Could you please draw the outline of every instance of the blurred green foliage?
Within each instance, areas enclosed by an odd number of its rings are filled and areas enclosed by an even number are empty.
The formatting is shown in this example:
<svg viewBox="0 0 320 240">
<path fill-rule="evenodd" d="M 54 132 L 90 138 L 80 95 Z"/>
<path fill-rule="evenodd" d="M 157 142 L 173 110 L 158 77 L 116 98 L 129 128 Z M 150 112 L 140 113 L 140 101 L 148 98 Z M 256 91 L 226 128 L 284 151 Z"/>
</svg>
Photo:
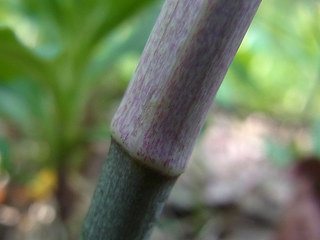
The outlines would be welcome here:
<svg viewBox="0 0 320 240">
<path fill-rule="evenodd" d="M 320 97 L 319 93 L 320 89 L 319 83 L 320 79 L 320 4 L 319 0 L 299 1 L 281 1 L 269 0 L 262 2 L 255 19 L 238 52 L 217 97 L 218 103 L 235 108 L 242 108 L 251 111 L 260 111 L 265 112 L 279 119 L 291 122 L 311 121 L 319 115 Z"/>
<path fill-rule="evenodd" d="M 308 129 L 313 147 L 308 153 L 301 151 L 293 138 L 287 143 L 276 139 L 266 139 L 265 146 L 270 161 L 281 167 L 286 167 L 294 160 L 299 158 L 304 154 L 320 155 L 320 78 L 320 0 L 297 1 L 285 0 L 280 2 L 275 0 L 262 1 L 262 2 L 255 18 L 244 40 L 218 93 L 216 101 L 223 107 L 242 115 L 246 115 L 252 112 L 258 112 L 266 114 L 282 124 L 290 126 L 299 126 Z"/>
<path fill-rule="evenodd" d="M 87 144 L 108 134 L 108 116 L 105 116 L 108 108 L 112 108 L 112 102 L 119 99 L 123 92 L 134 69 L 145 42 L 154 23 L 160 8 L 160 3 L 152 0 L 101 0 L 79 1 L 69 0 L 65 1 L 57 0 L 48 1 L 38 0 L 2 0 L 0 4 L 0 135 L 1 167 L 17 177 L 30 171 L 31 174 L 43 167 L 51 167 L 58 170 L 80 163 L 72 160 L 82 152 L 81 161 L 85 157 L 83 153 Z M 13 165 L 8 160 L 14 161 L 14 167 L 9 167 Z M 139 12 L 139 17 L 132 18 Z M 150 7 L 146 10 L 142 11 L 146 6 Z M 9 158 L 9 148 L 12 153 Z"/>
</svg>

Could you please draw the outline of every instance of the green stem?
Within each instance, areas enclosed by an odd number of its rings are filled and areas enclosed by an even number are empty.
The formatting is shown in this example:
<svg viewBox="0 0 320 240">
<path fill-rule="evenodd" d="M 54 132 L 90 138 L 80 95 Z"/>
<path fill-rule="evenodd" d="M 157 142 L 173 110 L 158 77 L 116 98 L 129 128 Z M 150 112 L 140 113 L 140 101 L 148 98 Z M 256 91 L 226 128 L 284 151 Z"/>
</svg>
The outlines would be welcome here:
<svg viewBox="0 0 320 240">
<path fill-rule="evenodd" d="M 127 91 L 113 119 L 111 126 L 113 140 L 109 155 L 104 167 L 87 216 L 84 223 L 81 240 L 145 240 L 149 238 L 152 226 L 155 220 L 160 213 L 164 203 L 175 181 L 185 168 L 197 136 L 216 93 L 261 1 L 259 0 L 167 0 L 165 3 L 145 48 L 139 64 Z"/>
<path fill-rule="evenodd" d="M 112 141 L 108 157 L 103 168 L 102 173 L 93 197 L 92 203 L 84 223 L 80 240 L 137 240 L 148 239 L 154 222 L 159 215 L 172 187 L 178 177 L 169 177 L 161 175 L 148 167 L 142 165 L 136 161 L 124 151 L 122 147 L 113 140 Z"/>
</svg>

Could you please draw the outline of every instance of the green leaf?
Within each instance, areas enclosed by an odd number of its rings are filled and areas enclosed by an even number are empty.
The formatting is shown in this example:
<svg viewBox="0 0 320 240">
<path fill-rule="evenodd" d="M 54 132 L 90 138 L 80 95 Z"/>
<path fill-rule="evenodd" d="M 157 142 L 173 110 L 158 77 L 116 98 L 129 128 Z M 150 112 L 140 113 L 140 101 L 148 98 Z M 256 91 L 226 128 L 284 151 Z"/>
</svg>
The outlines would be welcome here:
<svg viewBox="0 0 320 240">
<path fill-rule="evenodd" d="M 12 168 L 9 156 L 9 145 L 4 139 L 0 137 L 0 165 L 1 169 L 2 169 L 9 172 L 13 169 Z"/>
<path fill-rule="evenodd" d="M 112 64 L 113 64 L 127 53 L 134 53 L 141 54 L 158 15 L 160 11 L 162 6 L 161 2 L 157 1 L 157 2 L 143 12 L 131 22 L 125 25 L 125 29 L 121 28 L 110 35 L 107 40 L 102 43 L 98 50 L 99 54 L 89 65 L 87 71 L 87 77 L 90 81 L 94 80 L 98 80 L 109 71 Z M 129 35 L 123 39 L 122 34 L 128 29 L 133 28 Z"/>
<path fill-rule="evenodd" d="M 38 81 L 42 84 L 50 87 L 52 83 L 50 79 L 50 72 L 48 66 L 48 62 L 40 58 L 35 55 L 27 48 L 20 43 L 17 39 L 15 35 L 10 29 L 6 28 L 0 28 L 0 62 L 1 66 L 0 71 L 0 79 L 7 79 L 18 76 L 29 76 L 30 78 Z"/>
<path fill-rule="evenodd" d="M 141 9 L 155 0 L 110 0 L 108 1 L 97 1 L 90 14 L 87 19 L 86 25 L 84 27 L 81 32 L 82 39 L 84 39 L 84 42 L 82 48 L 84 51 L 84 55 L 91 51 L 106 35 L 112 31 L 121 23 L 126 19 L 132 16 Z"/>
<path fill-rule="evenodd" d="M 29 129 L 33 122 L 32 115 L 32 114 L 29 109 L 28 102 L 18 93 L 7 87 L 0 86 L 0 116 L 5 119 L 17 125 L 20 129 L 24 130 Z"/>
</svg>

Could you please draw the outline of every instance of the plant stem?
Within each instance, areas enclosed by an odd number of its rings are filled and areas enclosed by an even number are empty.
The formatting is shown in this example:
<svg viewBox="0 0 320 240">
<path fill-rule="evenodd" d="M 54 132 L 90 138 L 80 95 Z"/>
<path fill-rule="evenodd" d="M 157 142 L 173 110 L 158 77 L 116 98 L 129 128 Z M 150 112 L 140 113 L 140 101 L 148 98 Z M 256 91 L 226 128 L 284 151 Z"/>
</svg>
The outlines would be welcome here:
<svg viewBox="0 0 320 240">
<path fill-rule="evenodd" d="M 164 203 L 168 196 L 170 191 L 176 180 L 176 177 L 169 177 L 162 175 L 139 163 L 127 154 L 122 147 L 112 140 L 108 157 L 105 163 L 96 189 L 93 198 L 90 209 L 84 223 L 80 240 L 137 240 L 148 239 L 154 221 L 161 212 Z"/>
<path fill-rule="evenodd" d="M 197 136 L 204 122 L 213 100 L 261 1 L 259 0 L 167 0 L 147 42 L 138 66 L 122 101 L 112 121 L 111 128 L 113 138 L 138 160 L 151 167 L 171 176 L 178 175 L 182 173 L 191 154 Z"/>
<path fill-rule="evenodd" d="M 113 141 L 109 155 L 104 167 L 87 216 L 83 228 L 81 240 L 138 240 L 147 239 L 154 221 L 161 211 L 163 205 L 175 181 L 184 170 L 196 139 L 216 93 L 230 65 L 260 3 L 260 0 L 167 0 L 146 45 L 139 64 L 122 101 L 113 119 L 111 126 Z"/>
</svg>

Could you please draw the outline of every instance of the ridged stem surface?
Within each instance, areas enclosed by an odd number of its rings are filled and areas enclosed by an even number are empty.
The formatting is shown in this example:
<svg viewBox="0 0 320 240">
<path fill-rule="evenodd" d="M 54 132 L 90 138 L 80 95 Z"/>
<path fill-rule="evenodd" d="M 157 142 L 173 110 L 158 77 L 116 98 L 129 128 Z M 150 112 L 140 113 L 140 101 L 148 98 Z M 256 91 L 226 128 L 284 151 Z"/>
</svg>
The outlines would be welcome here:
<svg viewBox="0 0 320 240">
<path fill-rule="evenodd" d="M 162 10 L 143 52 L 140 62 L 123 99 L 113 119 L 111 126 L 113 140 L 109 154 L 105 164 L 88 213 L 83 226 L 81 240 L 143 240 L 148 238 L 152 226 L 155 220 L 160 213 L 165 200 L 178 176 L 183 172 L 193 148 L 194 143 L 217 91 L 255 14 L 261 0 L 166 0 Z"/>
<path fill-rule="evenodd" d="M 260 3 L 260 0 L 167 0 L 163 8 L 147 43 L 138 66 L 124 97 L 112 121 L 112 136 L 121 145 L 136 159 L 164 173 L 174 176 L 182 173 L 190 156 L 197 136 L 203 124 L 211 104 Z"/>
<path fill-rule="evenodd" d="M 160 213 L 165 202 L 176 179 L 171 177 L 164 176 L 136 162 L 113 140 L 110 147 L 108 158 L 105 163 L 97 186 L 92 199 L 91 206 L 84 222 L 81 235 L 80 240 L 143 240 L 148 239 L 154 222 Z"/>
</svg>

